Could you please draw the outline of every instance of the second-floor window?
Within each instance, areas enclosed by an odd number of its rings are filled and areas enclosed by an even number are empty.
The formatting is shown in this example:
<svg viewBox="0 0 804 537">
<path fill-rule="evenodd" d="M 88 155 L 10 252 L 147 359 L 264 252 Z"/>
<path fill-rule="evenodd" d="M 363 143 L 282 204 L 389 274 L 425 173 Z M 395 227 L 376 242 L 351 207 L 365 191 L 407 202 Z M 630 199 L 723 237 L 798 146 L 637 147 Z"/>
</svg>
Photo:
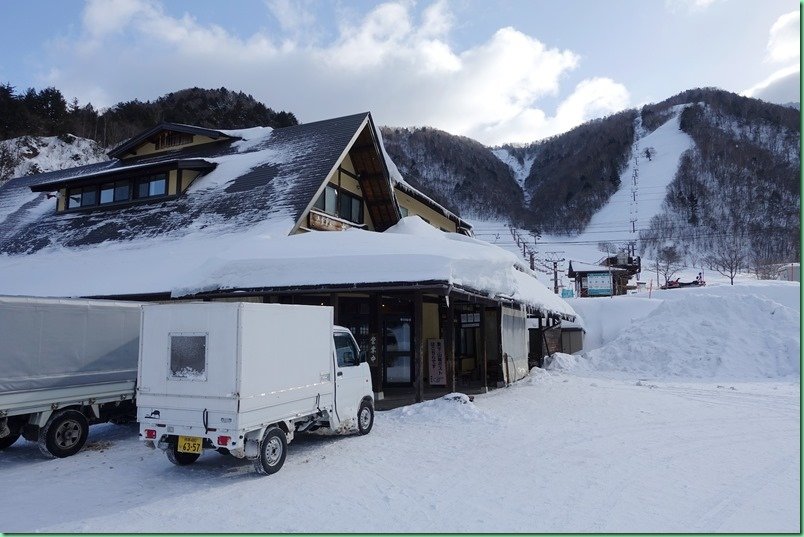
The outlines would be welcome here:
<svg viewBox="0 0 804 537">
<path fill-rule="evenodd" d="M 167 180 L 166 175 L 163 174 L 137 180 L 137 187 L 136 198 L 145 198 L 158 196 L 162 196 L 166 194 Z"/>
<path fill-rule="evenodd" d="M 314 207 L 319 210 L 326 213 L 357 224 L 364 224 L 363 207 L 363 202 L 361 198 L 353 194 L 332 185 L 327 185 L 324 191 L 315 204 Z"/>
<path fill-rule="evenodd" d="M 167 173 L 160 174 L 131 180 L 123 180 L 90 186 L 68 188 L 67 209 L 73 209 L 102 206 L 114 203 L 122 203 L 136 200 L 163 197 L 167 195 Z"/>
</svg>

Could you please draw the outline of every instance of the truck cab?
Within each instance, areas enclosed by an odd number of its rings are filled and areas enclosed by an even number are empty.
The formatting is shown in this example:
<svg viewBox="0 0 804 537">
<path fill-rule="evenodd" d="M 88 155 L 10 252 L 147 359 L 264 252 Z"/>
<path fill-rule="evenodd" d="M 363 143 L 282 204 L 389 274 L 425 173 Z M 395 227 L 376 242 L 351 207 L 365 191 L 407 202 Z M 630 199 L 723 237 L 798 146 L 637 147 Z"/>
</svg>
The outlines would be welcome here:
<svg viewBox="0 0 804 537">
<path fill-rule="evenodd" d="M 369 415 L 369 411 L 366 407 L 361 408 L 360 404 L 367 397 L 372 398 L 371 378 L 369 367 L 352 334 L 347 328 L 335 326 L 333 332 L 336 377 L 335 378 L 335 411 L 342 428 L 350 428 L 355 427 L 359 430 L 370 428 L 373 417 Z M 352 425 L 353 417 L 357 421 Z"/>
</svg>

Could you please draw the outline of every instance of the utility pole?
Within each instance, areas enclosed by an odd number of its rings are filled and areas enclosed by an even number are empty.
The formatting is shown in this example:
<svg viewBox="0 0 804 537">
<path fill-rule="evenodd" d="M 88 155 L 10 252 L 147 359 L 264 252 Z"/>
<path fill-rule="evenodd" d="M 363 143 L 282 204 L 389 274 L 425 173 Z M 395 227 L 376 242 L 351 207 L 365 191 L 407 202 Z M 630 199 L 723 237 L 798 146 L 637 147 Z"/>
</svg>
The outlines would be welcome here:
<svg viewBox="0 0 804 537">
<path fill-rule="evenodd" d="M 562 257 L 557 257 L 565 251 L 550 251 L 545 253 L 551 256 L 545 260 L 553 264 L 553 269 L 554 293 L 557 294 L 559 293 L 558 288 L 558 263 L 566 260 Z"/>
</svg>

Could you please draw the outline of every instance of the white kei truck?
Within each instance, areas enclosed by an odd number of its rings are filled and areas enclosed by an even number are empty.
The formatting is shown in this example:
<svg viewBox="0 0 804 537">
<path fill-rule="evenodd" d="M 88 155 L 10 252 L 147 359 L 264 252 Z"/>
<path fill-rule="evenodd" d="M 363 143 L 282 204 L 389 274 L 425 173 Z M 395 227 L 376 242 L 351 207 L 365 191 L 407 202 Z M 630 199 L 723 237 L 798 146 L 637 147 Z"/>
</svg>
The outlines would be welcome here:
<svg viewBox="0 0 804 537">
<path fill-rule="evenodd" d="M 144 305 L 142 311 L 137 399 L 137 414 L 142 440 L 165 451 L 168 459 L 179 466 L 195 463 L 204 449 L 211 449 L 237 457 L 253 460 L 256 471 L 264 475 L 275 473 L 281 468 L 294 433 L 317 430 L 370 432 L 374 422 L 373 394 L 369 368 L 349 330 L 333 325 L 332 307 L 235 302 L 203 302 Z"/>
<path fill-rule="evenodd" d="M 135 396 L 140 330 L 140 304 L 122 301 L 0 296 L 0 451 L 10 447 L 21 437 L 37 443 L 45 456 L 62 458 L 73 455 L 82 449 L 88 439 L 89 425 L 104 422 L 133 422 L 136 415 Z"/>
</svg>

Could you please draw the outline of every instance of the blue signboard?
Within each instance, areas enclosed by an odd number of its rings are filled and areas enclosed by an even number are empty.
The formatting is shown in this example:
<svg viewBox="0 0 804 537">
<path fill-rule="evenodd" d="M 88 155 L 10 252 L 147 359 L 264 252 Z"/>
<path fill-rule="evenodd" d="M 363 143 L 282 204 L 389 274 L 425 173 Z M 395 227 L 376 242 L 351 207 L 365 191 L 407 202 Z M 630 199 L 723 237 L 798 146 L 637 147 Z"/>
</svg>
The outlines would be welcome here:
<svg viewBox="0 0 804 537">
<path fill-rule="evenodd" d="M 612 293 L 612 280 L 611 273 L 607 272 L 597 272 L 587 274 L 587 292 L 588 296 L 610 296 Z"/>
</svg>

